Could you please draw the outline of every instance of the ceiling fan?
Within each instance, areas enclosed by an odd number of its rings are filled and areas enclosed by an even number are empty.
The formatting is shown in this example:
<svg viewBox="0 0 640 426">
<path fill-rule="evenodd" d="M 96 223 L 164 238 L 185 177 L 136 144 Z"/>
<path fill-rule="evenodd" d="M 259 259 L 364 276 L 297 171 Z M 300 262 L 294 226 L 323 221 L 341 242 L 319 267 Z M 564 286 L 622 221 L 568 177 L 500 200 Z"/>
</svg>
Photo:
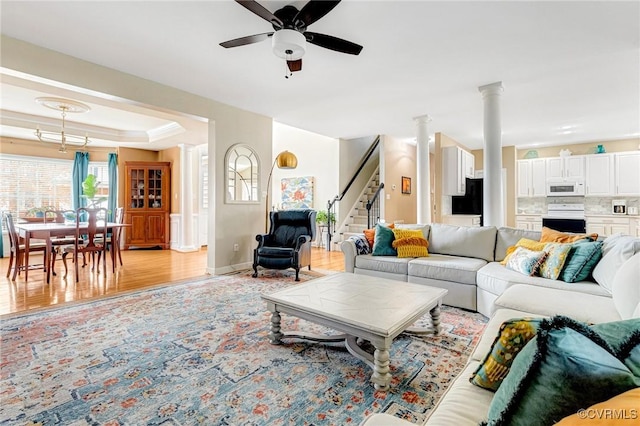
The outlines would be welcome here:
<svg viewBox="0 0 640 426">
<path fill-rule="evenodd" d="M 302 69 L 302 57 L 306 50 L 306 42 L 328 49 L 347 54 L 358 55 L 363 47 L 349 41 L 325 34 L 308 31 L 306 28 L 324 16 L 337 6 L 340 1 L 318 0 L 311 0 L 299 10 L 294 6 L 288 5 L 272 13 L 254 0 L 235 0 L 241 5 L 258 16 L 271 23 L 275 31 L 238 38 L 220 43 L 222 47 L 229 48 L 236 47 L 263 41 L 271 37 L 274 54 L 286 60 L 288 69 L 291 73 Z"/>
</svg>

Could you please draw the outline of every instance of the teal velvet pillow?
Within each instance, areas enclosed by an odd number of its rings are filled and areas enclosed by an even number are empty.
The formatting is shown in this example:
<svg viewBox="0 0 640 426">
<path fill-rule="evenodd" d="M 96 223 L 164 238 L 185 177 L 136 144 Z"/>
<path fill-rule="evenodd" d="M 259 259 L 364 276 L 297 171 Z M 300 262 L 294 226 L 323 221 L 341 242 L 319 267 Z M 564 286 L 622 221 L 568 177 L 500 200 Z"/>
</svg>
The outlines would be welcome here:
<svg viewBox="0 0 640 426">
<path fill-rule="evenodd" d="M 586 280 L 590 275 L 592 271 L 602 256 L 602 241 L 592 241 L 580 240 L 579 242 L 573 243 L 564 266 L 560 274 L 559 279 L 566 282 L 571 283 Z"/>
<path fill-rule="evenodd" d="M 375 229 L 375 233 L 373 249 L 372 254 L 374 256 L 397 256 L 397 252 L 395 248 L 392 247 L 392 243 L 395 237 L 393 231 L 389 228 L 383 225 L 377 224 Z"/>
<path fill-rule="evenodd" d="M 632 372 L 636 377 L 640 377 L 640 319 L 629 319 L 620 321 L 596 324 L 590 327 L 599 334 L 612 348 L 616 357 L 622 361 Z"/>
<path fill-rule="evenodd" d="M 608 399 L 640 385 L 640 381 L 626 365 L 616 357 L 612 348 L 598 333 L 586 325 L 561 316 L 541 321 L 537 336 L 526 345 L 515 359 L 508 374 L 496 392 L 489 409 L 487 425 L 531 425 L 534 418 L 535 424 L 551 425 L 583 408 Z"/>
</svg>

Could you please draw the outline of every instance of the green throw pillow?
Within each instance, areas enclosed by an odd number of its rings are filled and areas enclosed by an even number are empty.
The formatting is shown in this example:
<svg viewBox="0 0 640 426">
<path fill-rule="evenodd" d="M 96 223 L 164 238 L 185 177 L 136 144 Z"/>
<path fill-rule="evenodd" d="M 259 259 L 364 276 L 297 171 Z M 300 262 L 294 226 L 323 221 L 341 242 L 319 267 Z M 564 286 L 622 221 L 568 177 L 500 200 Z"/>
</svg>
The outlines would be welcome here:
<svg viewBox="0 0 640 426">
<path fill-rule="evenodd" d="M 397 252 L 395 248 L 392 247 L 392 243 L 395 237 L 393 231 L 389 228 L 383 225 L 377 224 L 375 229 L 375 233 L 373 249 L 372 254 L 374 256 L 397 256 Z"/>
<path fill-rule="evenodd" d="M 535 418 L 535 424 L 551 425 L 583 408 L 605 400 L 634 388 L 640 386 L 640 378 L 636 377 L 629 368 L 614 355 L 614 350 L 602 338 L 598 333 L 586 325 L 561 316 L 541 321 L 536 337 L 529 342 L 515 359 L 508 374 L 496 392 L 489 408 L 487 425 L 531 425 Z"/>
<path fill-rule="evenodd" d="M 632 372 L 636 377 L 640 377 L 640 319 L 629 319 L 620 321 L 596 324 L 590 327 L 599 334 L 612 348 L 616 357 L 624 363 Z"/>
<path fill-rule="evenodd" d="M 573 243 L 567 259 L 559 277 L 560 280 L 570 283 L 586 280 L 589 276 L 602 256 L 602 241 L 596 241 L 592 242 L 584 240 L 580 240 L 579 242 Z"/>
<path fill-rule="evenodd" d="M 470 382 L 475 385 L 489 390 L 496 391 L 504 379 L 507 375 L 515 357 L 529 341 L 535 337 L 537 330 L 542 318 L 516 318 L 503 322 L 489 352 L 471 377 Z"/>
</svg>

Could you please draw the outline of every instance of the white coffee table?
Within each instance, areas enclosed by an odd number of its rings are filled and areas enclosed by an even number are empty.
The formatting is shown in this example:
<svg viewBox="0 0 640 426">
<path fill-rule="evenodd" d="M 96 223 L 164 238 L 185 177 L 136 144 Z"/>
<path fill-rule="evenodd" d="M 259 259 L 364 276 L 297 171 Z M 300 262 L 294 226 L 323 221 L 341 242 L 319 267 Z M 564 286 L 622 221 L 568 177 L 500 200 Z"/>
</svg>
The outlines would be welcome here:
<svg viewBox="0 0 640 426">
<path fill-rule="evenodd" d="M 427 334 L 437 334 L 439 330 L 439 318 L 442 299 L 447 294 L 447 290 L 428 286 L 348 273 L 341 273 L 327 276 L 269 294 L 260 296 L 266 301 L 268 310 L 272 312 L 270 338 L 271 344 L 280 344 L 283 337 L 298 338 L 315 341 L 335 342 L 344 340 L 349 352 L 365 362 L 374 369 L 371 379 L 376 389 L 387 390 L 391 379 L 389 371 L 389 350 L 393 339 L 403 332 Z M 282 333 L 281 328 L 281 313 L 286 313 L 346 333 L 341 335 L 325 336 L 306 333 Z M 433 328 L 419 328 L 410 326 L 427 312 L 431 314 Z M 369 341 L 375 348 L 373 356 L 356 345 L 358 338 Z"/>
</svg>

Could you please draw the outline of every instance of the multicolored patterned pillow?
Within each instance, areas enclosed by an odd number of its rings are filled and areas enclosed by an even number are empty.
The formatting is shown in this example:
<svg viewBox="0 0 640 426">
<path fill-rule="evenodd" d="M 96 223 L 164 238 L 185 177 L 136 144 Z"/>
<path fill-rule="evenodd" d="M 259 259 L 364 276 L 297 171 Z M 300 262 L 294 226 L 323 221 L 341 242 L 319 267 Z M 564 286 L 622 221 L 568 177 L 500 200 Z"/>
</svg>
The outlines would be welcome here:
<svg viewBox="0 0 640 426">
<path fill-rule="evenodd" d="M 533 240 L 525 238 L 521 238 L 515 245 L 507 248 L 506 254 L 504 259 L 500 263 L 504 265 L 508 262 L 509 256 L 514 252 L 517 247 L 523 247 L 533 251 L 543 251 L 546 243 Z"/>
<path fill-rule="evenodd" d="M 523 247 L 517 247 L 515 251 L 510 255 L 506 264 L 506 268 L 530 276 L 534 276 L 547 255 L 546 251 L 533 251 Z"/>
<path fill-rule="evenodd" d="M 475 385 L 489 390 L 496 391 L 508 373 L 513 360 L 520 351 L 536 334 L 542 318 L 532 318 L 527 317 L 523 318 L 510 319 L 501 324 L 499 331 L 491 347 L 491 349 L 479 366 L 470 378 L 470 382 Z"/>
<path fill-rule="evenodd" d="M 573 245 L 562 243 L 546 243 L 544 249 L 547 254 L 544 261 L 540 266 L 539 273 L 540 277 L 557 280 L 567 259 Z"/>
<path fill-rule="evenodd" d="M 393 229 L 395 239 L 392 243 L 392 247 L 396 249 L 399 258 L 418 257 L 428 257 L 428 242 L 424 237 L 422 230 L 400 229 Z"/>
<path fill-rule="evenodd" d="M 349 237 L 350 241 L 354 242 L 356 248 L 356 252 L 358 255 L 371 253 L 371 248 L 367 239 L 364 235 L 358 235 Z"/>
</svg>

